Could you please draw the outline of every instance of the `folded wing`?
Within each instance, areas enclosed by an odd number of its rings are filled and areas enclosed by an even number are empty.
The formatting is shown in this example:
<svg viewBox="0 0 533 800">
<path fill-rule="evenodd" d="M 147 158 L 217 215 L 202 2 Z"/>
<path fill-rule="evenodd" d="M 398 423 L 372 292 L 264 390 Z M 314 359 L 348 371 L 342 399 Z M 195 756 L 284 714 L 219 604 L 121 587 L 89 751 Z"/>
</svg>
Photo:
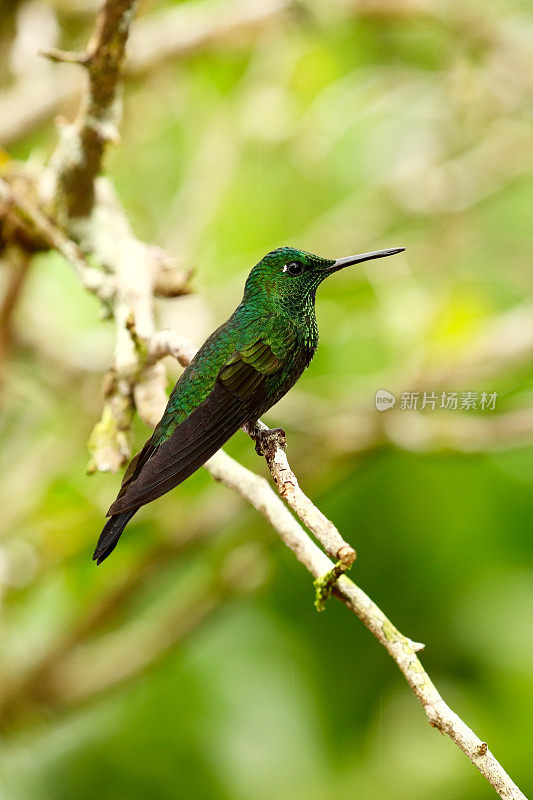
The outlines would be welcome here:
<svg viewBox="0 0 533 800">
<path fill-rule="evenodd" d="M 269 390 L 269 377 L 280 370 L 281 364 L 266 341 L 258 340 L 246 348 L 235 352 L 221 369 L 216 379 L 214 387 L 203 403 L 178 425 L 167 440 L 155 447 L 149 441 L 127 470 L 119 495 L 109 510 L 108 516 L 133 510 L 161 496 L 185 480 L 201 466 L 247 421 L 258 415 L 268 402 Z"/>
</svg>

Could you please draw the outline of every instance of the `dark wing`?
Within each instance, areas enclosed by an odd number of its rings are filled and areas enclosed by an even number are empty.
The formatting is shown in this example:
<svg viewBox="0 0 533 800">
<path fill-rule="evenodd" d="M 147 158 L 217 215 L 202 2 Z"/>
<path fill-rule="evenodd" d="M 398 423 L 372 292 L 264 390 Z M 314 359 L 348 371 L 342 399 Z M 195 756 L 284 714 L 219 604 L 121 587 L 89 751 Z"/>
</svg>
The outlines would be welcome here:
<svg viewBox="0 0 533 800">
<path fill-rule="evenodd" d="M 272 351 L 269 344 L 259 340 L 247 348 L 233 354 L 219 372 L 214 387 L 202 404 L 177 426 L 171 436 L 161 444 L 152 449 L 149 442 L 141 452 L 136 464 L 128 468 L 123 485 L 115 503 L 109 509 L 108 516 L 131 510 L 152 501 L 169 491 L 187 478 L 201 466 L 248 420 L 256 415 L 268 399 L 267 377 L 280 369 L 281 364 Z"/>
</svg>

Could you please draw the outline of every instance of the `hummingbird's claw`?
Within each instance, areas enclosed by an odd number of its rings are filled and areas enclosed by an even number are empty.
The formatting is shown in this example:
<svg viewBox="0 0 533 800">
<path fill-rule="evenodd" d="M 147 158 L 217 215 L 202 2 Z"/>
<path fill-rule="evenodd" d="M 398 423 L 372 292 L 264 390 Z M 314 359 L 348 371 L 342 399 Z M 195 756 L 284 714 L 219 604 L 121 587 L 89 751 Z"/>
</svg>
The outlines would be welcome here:
<svg viewBox="0 0 533 800">
<path fill-rule="evenodd" d="M 258 455 L 267 457 L 274 454 L 275 450 L 279 447 L 285 450 L 286 444 L 286 436 L 285 432 L 281 427 L 276 428 L 258 429 L 254 429 L 252 434 L 255 444 L 255 449 Z"/>
</svg>

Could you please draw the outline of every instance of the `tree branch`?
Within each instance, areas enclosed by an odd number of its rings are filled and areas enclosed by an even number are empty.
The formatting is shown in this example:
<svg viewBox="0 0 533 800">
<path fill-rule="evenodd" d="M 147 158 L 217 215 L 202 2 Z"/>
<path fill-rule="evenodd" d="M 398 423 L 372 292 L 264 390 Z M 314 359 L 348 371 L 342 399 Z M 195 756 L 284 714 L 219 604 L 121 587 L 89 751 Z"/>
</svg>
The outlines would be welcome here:
<svg viewBox="0 0 533 800">
<path fill-rule="evenodd" d="M 302 490 L 296 477 L 289 464 L 286 454 L 286 440 L 284 432 L 270 431 L 266 425 L 259 420 L 252 429 L 246 427 L 245 430 L 256 443 L 256 450 L 259 454 L 264 456 L 273 479 L 282 497 L 321 544 L 328 556 L 338 562 L 339 573 L 349 570 L 356 558 L 356 553 L 352 546 L 346 543 L 333 523 L 316 507 Z"/>
<path fill-rule="evenodd" d="M 71 240 L 42 212 L 38 206 L 10 185 L 6 179 L 0 177 L 0 199 L 9 207 L 19 215 L 21 225 L 26 225 L 30 228 L 32 235 L 37 234 L 46 246 L 61 253 L 72 267 L 78 279 L 84 288 L 97 296 L 106 303 L 112 299 L 114 295 L 113 283 L 105 273 L 91 266 L 76 243 Z"/>
<path fill-rule="evenodd" d="M 424 646 L 403 635 L 369 597 L 343 574 L 333 591 L 363 623 L 385 648 L 403 674 L 416 697 L 422 705 L 430 724 L 449 736 L 461 749 L 504 800 L 527 800 L 482 740 L 446 704 L 423 667 L 416 654 Z M 335 566 L 311 540 L 266 482 L 220 451 L 205 465 L 212 477 L 238 492 L 254 506 L 267 520 L 298 559 L 318 581 Z"/>
<path fill-rule="evenodd" d="M 104 150 L 107 143 L 118 140 L 118 126 L 121 114 L 118 101 L 117 88 L 127 40 L 136 5 L 136 0 L 106 0 L 97 18 L 92 37 L 84 54 L 68 54 L 53 50 L 52 55 L 57 59 L 75 61 L 87 69 L 88 82 L 75 123 L 62 126 L 59 142 L 51 162 L 57 175 L 56 200 L 60 212 L 69 220 L 88 217 L 93 209 L 95 197 L 95 179 L 101 172 Z"/>
</svg>

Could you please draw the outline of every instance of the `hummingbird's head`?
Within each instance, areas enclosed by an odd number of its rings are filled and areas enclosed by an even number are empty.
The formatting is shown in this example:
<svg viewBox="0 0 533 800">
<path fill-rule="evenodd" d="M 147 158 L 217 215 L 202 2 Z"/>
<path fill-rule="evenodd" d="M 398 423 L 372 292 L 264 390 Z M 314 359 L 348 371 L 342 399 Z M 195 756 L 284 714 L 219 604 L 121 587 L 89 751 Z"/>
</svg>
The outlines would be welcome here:
<svg viewBox="0 0 533 800">
<path fill-rule="evenodd" d="M 280 247 L 264 256 L 253 268 L 246 282 L 244 296 L 245 303 L 264 300 L 270 304 L 281 306 L 287 310 L 296 312 L 314 301 L 316 291 L 321 282 L 327 277 L 345 267 L 373 259 L 395 254 L 404 250 L 404 248 L 395 248 L 336 259 L 326 259 L 292 247 Z"/>
</svg>

